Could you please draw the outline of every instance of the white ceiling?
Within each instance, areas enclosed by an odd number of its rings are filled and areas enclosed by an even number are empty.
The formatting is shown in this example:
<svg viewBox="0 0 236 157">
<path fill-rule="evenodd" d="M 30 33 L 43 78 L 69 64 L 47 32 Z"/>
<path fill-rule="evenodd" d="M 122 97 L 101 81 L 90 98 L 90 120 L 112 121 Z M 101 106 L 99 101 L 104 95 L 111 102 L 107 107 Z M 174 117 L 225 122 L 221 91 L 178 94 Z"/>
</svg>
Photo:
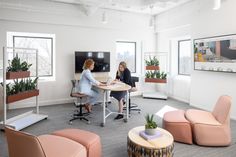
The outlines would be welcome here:
<svg viewBox="0 0 236 157">
<path fill-rule="evenodd" d="M 162 12 L 178 6 L 193 0 L 48 0 L 46 1 L 50 1 L 58 3 L 63 3 L 75 5 L 78 5 L 86 9 L 87 14 L 94 13 L 98 9 L 106 9 L 122 11 L 140 13 L 156 15 Z"/>
</svg>

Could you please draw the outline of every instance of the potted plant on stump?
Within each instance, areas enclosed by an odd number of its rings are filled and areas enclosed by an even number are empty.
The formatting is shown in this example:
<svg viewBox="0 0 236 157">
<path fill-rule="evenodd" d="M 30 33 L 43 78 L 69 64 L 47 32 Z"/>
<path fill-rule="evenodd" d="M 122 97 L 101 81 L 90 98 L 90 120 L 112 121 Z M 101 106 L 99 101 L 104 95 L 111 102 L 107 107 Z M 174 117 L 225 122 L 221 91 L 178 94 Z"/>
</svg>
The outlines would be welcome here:
<svg viewBox="0 0 236 157">
<path fill-rule="evenodd" d="M 145 128 L 145 133 L 148 135 L 155 135 L 157 132 L 156 127 L 157 129 L 157 123 L 153 120 L 154 116 L 153 114 L 149 115 L 151 114 L 147 114 L 145 117 L 146 121 Z"/>
</svg>

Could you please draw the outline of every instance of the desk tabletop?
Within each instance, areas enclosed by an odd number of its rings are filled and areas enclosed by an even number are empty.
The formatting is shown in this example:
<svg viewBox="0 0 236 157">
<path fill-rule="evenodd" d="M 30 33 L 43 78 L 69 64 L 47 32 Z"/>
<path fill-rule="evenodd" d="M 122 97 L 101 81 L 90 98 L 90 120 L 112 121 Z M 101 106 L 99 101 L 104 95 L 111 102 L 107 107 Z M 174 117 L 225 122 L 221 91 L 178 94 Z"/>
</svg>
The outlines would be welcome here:
<svg viewBox="0 0 236 157">
<path fill-rule="evenodd" d="M 140 131 L 146 130 L 144 126 L 138 126 L 140 127 L 136 127 L 130 130 L 128 134 L 128 138 L 133 142 L 138 145 L 146 148 L 157 149 L 159 149 L 167 147 L 173 144 L 173 136 L 167 131 L 161 128 L 157 128 L 157 130 L 161 132 L 162 135 L 159 137 L 155 139 L 151 140 L 146 140 L 144 139 L 139 135 Z"/>
<path fill-rule="evenodd" d="M 103 90 L 118 91 L 127 91 L 131 89 L 131 86 L 128 85 L 124 83 L 120 82 L 110 85 L 104 86 L 95 86 L 98 88 Z"/>
</svg>

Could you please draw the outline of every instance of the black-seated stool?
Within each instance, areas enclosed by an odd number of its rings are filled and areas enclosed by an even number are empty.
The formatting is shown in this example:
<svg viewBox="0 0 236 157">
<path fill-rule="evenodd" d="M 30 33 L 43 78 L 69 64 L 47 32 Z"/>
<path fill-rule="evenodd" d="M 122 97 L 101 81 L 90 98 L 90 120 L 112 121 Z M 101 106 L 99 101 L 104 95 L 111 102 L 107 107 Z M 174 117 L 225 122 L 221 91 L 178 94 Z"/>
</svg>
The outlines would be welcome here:
<svg viewBox="0 0 236 157">
<path fill-rule="evenodd" d="M 132 111 L 137 111 L 139 114 L 141 111 L 140 107 L 139 109 L 138 106 L 138 105 L 131 102 L 130 93 L 133 92 L 137 91 L 137 89 L 135 83 L 136 82 L 140 81 L 139 80 L 139 78 L 137 77 L 132 76 L 131 79 L 132 83 L 132 87 L 129 91 L 129 100 L 128 105 L 129 113 Z M 124 107 L 124 110 L 126 110 L 126 107 Z"/>
<path fill-rule="evenodd" d="M 75 85 L 77 80 L 71 80 L 72 84 L 72 88 L 70 96 L 73 97 L 74 97 L 78 100 L 75 103 L 75 105 L 77 109 L 74 111 L 77 112 L 73 114 L 71 119 L 69 121 L 71 125 L 73 123 L 71 122 L 77 119 L 83 120 L 87 121 L 88 125 L 90 122 L 85 116 L 89 115 L 89 113 L 83 113 L 83 111 L 82 110 L 85 105 L 84 103 L 83 105 L 82 99 L 87 97 L 87 95 L 77 92 L 75 92 Z"/>
</svg>

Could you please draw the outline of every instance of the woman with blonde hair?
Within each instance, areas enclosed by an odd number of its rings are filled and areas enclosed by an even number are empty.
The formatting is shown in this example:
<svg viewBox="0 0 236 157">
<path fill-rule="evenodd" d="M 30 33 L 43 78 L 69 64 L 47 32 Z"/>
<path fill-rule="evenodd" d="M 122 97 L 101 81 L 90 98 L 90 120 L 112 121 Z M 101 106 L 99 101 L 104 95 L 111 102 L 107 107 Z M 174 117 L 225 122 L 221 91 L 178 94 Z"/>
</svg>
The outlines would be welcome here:
<svg viewBox="0 0 236 157">
<path fill-rule="evenodd" d="M 89 98 L 86 104 L 85 105 L 86 110 L 89 112 L 91 112 L 92 105 L 94 105 L 96 103 L 99 96 L 99 95 L 98 91 L 95 90 L 91 87 L 94 85 L 106 85 L 98 81 L 92 76 L 91 72 L 94 68 L 94 64 L 95 62 L 91 59 L 86 59 L 83 66 L 83 71 L 80 77 L 80 81 L 79 82 L 76 86 L 78 91 L 83 94 L 87 95 Z"/>
<path fill-rule="evenodd" d="M 129 69 L 127 67 L 126 63 L 123 61 L 119 63 L 119 66 L 116 74 L 116 78 L 115 81 L 120 81 L 129 85 L 132 86 L 131 73 Z M 112 91 L 110 95 L 112 97 L 113 97 L 118 100 L 119 108 L 119 113 L 115 118 L 115 120 L 122 119 L 123 117 L 122 111 L 123 112 L 124 99 L 126 95 L 126 92 L 124 91 Z"/>
</svg>

